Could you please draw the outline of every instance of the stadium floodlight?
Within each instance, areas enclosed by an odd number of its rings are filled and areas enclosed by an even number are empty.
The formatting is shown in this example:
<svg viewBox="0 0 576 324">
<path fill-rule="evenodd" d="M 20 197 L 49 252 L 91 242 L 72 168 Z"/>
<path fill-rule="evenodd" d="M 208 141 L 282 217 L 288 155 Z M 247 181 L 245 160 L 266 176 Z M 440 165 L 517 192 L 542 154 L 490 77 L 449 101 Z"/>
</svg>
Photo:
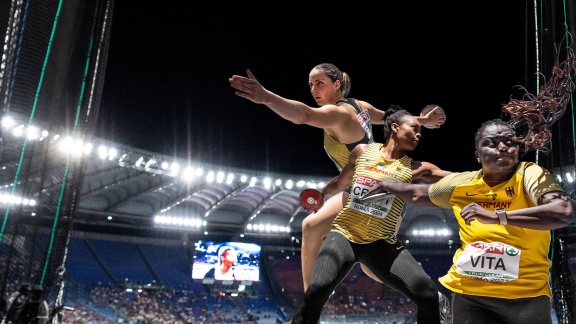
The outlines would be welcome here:
<svg viewBox="0 0 576 324">
<path fill-rule="evenodd" d="M 223 182 L 225 177 L 225 173 L 221 171 L 219 171 L 216 175 L 216 181 L 217 183 L 221 183 Z"/>
<path fill-rule="evenodd" d="M 32 125 L 31 125 L 27 127 L 26 134 L 28 140 L 35 140 L 39 138 L 40 137 L 38 128 Z"/>
<path fill-rule="evenodd" d="M 265 177 L 262 181 L 263 184 L 266 189 L 269 189 L 271 186 L 272 181 L 271 180 L 269 177 Z"/>
<path fill-rule="evenodd" d="M 15 124 L 16 126 L 16 121 L 10 116 L 4 116 L 2 119 L 2 127 L 7 130 L 11 129 Z"/>
<path fill-rule="evenodd" d="M 209 171 L 205 179 L 206 181 L 206 182 L 210 183 L 214 182 L 214 171 Z"/>
<path fill-rule="evenodd" d="M 177 175 L 178 175 L 180 169 L 180 165 L 176 162 L 173 162 L 170 166 L 170 175 L 174 177 Z"/>
<path fill-rule="evenodd" d="M 186 168 L 182 175 L 182 177 L 185 181 L 190 182 L 195 178 L 195 171 L 193 167 L 190 166 Z"/>
</svg>

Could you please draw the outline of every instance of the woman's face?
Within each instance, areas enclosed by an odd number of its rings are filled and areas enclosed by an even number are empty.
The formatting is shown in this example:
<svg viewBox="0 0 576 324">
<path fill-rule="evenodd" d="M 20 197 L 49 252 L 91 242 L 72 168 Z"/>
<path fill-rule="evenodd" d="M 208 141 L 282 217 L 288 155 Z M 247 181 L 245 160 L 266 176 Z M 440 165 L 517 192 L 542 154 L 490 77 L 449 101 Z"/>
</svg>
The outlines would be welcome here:
<svg viewBox="0 0 576 324">
<path fill-rule="evenodd" d="M 506 126 L 497 124 L 486 127 L 480 137 L 476 154 L 482 164 L 483 169 L 485 173 L 509 171 L 514 168 L 515 168 L 519 160 L 519 145 L 514 139 L 514 133 Z"/>
<path fill-rule="evenodd" d="M 322 106 L 328 104 L 334 104 L 340 97 L 340 93 L 339 89 L 340 83 L 339 81 L 333 82 L 327 74 L 321 71 L 316 69 L 312 69 L 309 75 L 309 83 L 310 91 L 314 99 L 319 106 Z"/>
<path fill-rule="evenodd" d="M 402 118 L 402 122 L 396 128 L 396 141 L 401 149 L 405 151 L 413 151 L 417 146 L 421 137 L 421 126 L 417 119 L 413 116 L 406 116 Z"/>
<path fill-rule="evenodd" d="M 237 260 L 237 253 L 235 250 L 229 249 L 230 250 L 226 250 L 222 255 L 222 262 L 228 264 L 234 264 Z"/>
</svg>

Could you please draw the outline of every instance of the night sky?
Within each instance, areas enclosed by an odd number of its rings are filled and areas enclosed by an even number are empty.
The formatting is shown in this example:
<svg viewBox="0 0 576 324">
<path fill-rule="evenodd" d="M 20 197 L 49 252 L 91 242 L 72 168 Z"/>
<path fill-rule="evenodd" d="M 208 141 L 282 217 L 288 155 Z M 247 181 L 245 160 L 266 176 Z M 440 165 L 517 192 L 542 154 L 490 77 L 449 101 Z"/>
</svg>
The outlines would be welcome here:
<svg viewBox="0 0 576 324">
<path fill-rule="evenodd" d="M 266 107 L 235 96 L 227 80 L 234 74 L 244 74 L 248 67 L 266 88 L 282 96 L 316 106 L 308 90 L 308 73 L 313 66 L 325 62 L 333 63 L 352 77 L 351 97 L 364 100 L 383 110 L 391 104 L 398 104 L 415 114 L 428 104 L 439 104 L 447 113 L 447 123 L 438 130 L 424 129 L 419 147 L 408 155 L 418 160 L 429 161 L 447 170 L 461 171 L 479 168 L 474 156 L 473 135 L 483 121 L 500 116 L 500 108 L 514 93 L 515 85 L 523 85 L 535 75 L 526 73 L 526 10 L 524 1 L 466 2 L 428 1 L 416 4 L 410 1 L 357 1 L 338 4 L 332 1 L 270 1 L 262 5 L 252 1 L 227 3 L 187 1 L 188 5 L 146 0 L 116 0 L 115 4 L 105 80 L 96 137 L 158 153 L 219 165 L 262 171 L 324 176 L 336 176 L 336 169 L 323 150 L 322 130 L 305 125 L 296 125 L 282 119 Z M 383 141 L 381 126 L 373 126 L 376 140 Z"/>
</svg>

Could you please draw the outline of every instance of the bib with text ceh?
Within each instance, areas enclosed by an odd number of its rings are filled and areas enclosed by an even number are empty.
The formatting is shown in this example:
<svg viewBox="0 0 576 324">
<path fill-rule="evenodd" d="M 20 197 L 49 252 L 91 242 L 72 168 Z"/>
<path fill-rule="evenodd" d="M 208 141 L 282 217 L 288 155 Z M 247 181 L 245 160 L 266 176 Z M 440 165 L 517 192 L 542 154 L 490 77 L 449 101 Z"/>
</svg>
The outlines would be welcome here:
<svg viewBox="0 0 576 324">
<path fill-rule="evenodd" d="M 456 266 L 457 273 L 470 277 L 486 281 L 495 282 L 505 282 L 518 279 L 520 258 L 521 250 L 515 247 L 501 242 L 492 242 L 490 243 L 478 241 L 473 243 L 468 244 L 458 259 Z"/>
</svg>

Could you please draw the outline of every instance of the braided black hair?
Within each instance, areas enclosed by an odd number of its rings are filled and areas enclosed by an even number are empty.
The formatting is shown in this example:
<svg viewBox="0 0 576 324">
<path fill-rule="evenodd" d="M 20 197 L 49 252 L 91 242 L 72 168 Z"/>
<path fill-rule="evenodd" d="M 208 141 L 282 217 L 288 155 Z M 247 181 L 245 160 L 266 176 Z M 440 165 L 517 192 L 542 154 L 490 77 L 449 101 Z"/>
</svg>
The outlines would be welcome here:
<svg viewBox="0 0 576 324">
<path fill-rule="evenodd" d="M 400 125 L 405 116 L 413 116 L 412 114 L 403 108 L 402 109 L 399 105 L 391 104 L 389 108 L 387 108 L 384 115 L 381 119 L 384 120 L 383 128 L 384 132 L 384 144 L 388 144 L 387 143 L 389 139 L 392 134 L 392 130 L 391 125 L 394 123 Z"/>
<path fill-rule="evenodd" d="M 523 87 L 518 87 L 524 94 L 521 99 L 512 99 L 502 107 L 502 119 L 507 119 L 509 124 L 515 129 L 516 139 L 521 145 L 525 153 L 531 150 L 539 150 L 546 154 L 550 151 L 551 138 L 552 136 L 550 128 L 564 113 L 570 98 L 571 93 L 575 90 L 575 84 L 573 79 L 576 71 L 574 50 L 571 48 L 572 40 L 571 34 L 567 32 L 563 40 L 566 44 L 565 50 L 567 57 L 563 62 L 558 63 L 561 51 L 557 50 L 557 55 L 550 80 L 542 86 L 538 95 L 534 95 L 530 93 Z"/>
</svg>

